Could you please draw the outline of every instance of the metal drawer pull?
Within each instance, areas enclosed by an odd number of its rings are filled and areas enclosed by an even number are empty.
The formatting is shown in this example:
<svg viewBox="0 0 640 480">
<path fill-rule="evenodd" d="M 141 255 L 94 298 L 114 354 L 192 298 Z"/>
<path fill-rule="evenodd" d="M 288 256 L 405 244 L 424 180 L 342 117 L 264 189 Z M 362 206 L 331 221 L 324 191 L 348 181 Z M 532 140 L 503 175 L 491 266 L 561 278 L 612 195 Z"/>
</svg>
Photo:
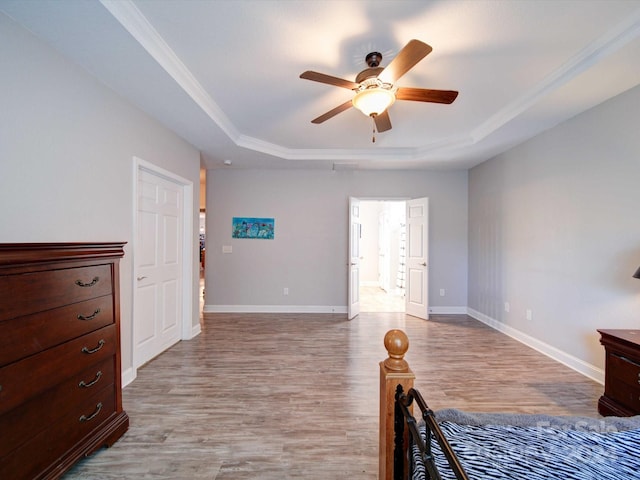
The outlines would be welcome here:
<svg viewBox="0 0 640 480">
<path fill-rule="evenodd" d="M 94 379 L 88 383 L 87 383 L 83 380 L 79 382 L 78 386 L 84 388 L 88 388 L 96 384 L 100 379 L 102 375 L 102 371 L 98 371 Z"/>
<path fill-rule="evenodd" d="M 95 318 L 100 312 L 100 310 L 99 308 L 95 310 L 93 314 L 87 316 L 80 314 L 77 315 L 77 319 L 82 320 L 91 320 Z"/>
<path fill-rule="evenodd" d="M 99 277 L 97 276 L 93 278 L 93 280 L 89 283 L 84 283 L 84 282 L 80 280 L 76 280 L 75 283 L 77 285 L 81 287 L 91 287 L 95 285 L 99 280 Z"/>
<path fill-rule="evenodd" d="M 84 415 L 80 416 L 79 421 L 82 422 L 86 422 L 91 420 L 97 416 L 100 412 L 103 406 L 101 402 L 100 402 L 96 405 L 96 409 L 92 414 L 88 416 Z"/>
<path fill-rule="evenodd" d="M 83 347 L 81 351 L 83 352 L 81 353 L 92 354 L 98 352 L 105 344 L 106 343 L 104 339 L 102 339 L 98 342 L 98 346 L 96 348 L 92 349 L 88 349 L 87 347 Z"/>
</svg>

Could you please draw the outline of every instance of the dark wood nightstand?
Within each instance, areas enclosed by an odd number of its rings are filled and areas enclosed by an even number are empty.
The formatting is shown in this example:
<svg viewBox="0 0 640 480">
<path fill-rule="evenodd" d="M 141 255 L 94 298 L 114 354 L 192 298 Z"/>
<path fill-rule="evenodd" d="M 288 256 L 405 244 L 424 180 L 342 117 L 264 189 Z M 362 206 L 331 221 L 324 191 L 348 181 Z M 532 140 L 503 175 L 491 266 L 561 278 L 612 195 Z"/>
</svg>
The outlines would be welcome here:
<svg viewBox="0 0 640 480">
<path fill-rule="evenodd" d="M 604 416 L 627 416 L 640 415 L 640 330 L 604 330 L 597 330 L 601 335 L 600 343 L 605 347 L 606 356 L 605 369 L 605 392 L 600 398 L 598 404 L 598 412 Z"/>
</svg>

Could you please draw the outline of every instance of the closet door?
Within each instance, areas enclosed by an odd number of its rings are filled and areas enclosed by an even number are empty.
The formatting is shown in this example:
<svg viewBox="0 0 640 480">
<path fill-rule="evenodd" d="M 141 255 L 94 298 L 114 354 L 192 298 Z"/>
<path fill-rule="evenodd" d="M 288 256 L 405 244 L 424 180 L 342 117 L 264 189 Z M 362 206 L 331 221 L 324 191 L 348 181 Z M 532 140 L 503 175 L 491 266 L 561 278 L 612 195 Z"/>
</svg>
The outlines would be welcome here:
<svg viewBox="0 0 640 480">
<path fill-rule="evenodd" d="M 183 295 L 182 289 L 183 255 L 182 235 L 183 229 L 183 191 L 182 186 L 153 172 L 142 170 L 138 176 L 137 245 L 135 256 L 136 268 L 134 319 L 134 339 L 136 367 L 141 366 L 181 339 L 181 322 Z"/>
</svg>

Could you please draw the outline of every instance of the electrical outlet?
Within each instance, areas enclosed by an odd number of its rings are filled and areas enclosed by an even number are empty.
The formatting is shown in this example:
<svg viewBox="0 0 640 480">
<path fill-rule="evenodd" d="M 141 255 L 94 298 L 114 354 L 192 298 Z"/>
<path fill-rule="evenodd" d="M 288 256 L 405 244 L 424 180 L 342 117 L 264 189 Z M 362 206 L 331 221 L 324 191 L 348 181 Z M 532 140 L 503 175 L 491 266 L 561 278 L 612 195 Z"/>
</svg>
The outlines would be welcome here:
<svg viewBox="0 0 640 480">
<path fill-rule="evenodd" d="M 526 319 L 529 321 L 533 320 L 532 319 L 532 310 L 528 309 L 526 311 Z"/>
<path fill-rule="evenodd" d="M 283 295 L 289 295 L 289 291 L 288 287 L 284 287 L 283 291 Z"/>
<path fill-rule="evenodd" d="M 510 306 L 509 302 L 505 302 L 504 305 L 504 309 L 506 313 L 510 312 Z"/>
<path fill-rule="evenodd" d="M 443 297 L 445 296 L 445 289 L 440 289 L 440 296 Z"/>
</svg>

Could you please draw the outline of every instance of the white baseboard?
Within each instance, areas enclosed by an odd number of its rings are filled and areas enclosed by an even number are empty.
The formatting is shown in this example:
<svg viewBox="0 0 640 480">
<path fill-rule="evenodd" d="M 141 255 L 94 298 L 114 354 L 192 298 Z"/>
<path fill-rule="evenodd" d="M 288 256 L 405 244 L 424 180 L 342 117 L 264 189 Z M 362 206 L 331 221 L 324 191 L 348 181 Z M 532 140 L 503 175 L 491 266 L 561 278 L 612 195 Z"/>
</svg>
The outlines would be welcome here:
<svg viewBox="0 0 640 480">
<path fill-rule="evenodd" d="M 604 370 L 596 367 L 550 345 L 509 326 L 473 309 L 467 308 L 467 314 L 472 317 L 491 327 L 540 352 L 554 360 L 559 362 L 589 378 L 601 384 L 604 384 Z"/>
<path fill-rule="evenodd" d="M 433 306 L 429 308 L 429 314 L 467 314 L 467 307 L 451 306 Z"/>
<path fill-rule="evenodd" d="M 197 325 L 193 325 L 191 330 L 189 338 L 184 338 L 181 340 L 190 340 L 194 338 L 200 334 L 201 332 L 201 326 L 199 321 Z"/>
<path fill-rule="evenodd" d="M 128 385 L 136 379 L 137 375 L 137 370 L 132 367 L 129 367 L 122 372 L 122 388 L 126 387 Z"/>
<path fill-rule="evenodd" d="M 204 313 L 340 313 L 347 314 L 347 306 L 319 306 L 285 305 L 204 305 L 203 310 Z M 467 307 L 453 306 L 439 306 L 437 307 L 429 307 L 429 313 L 434 314 L 467 314 Z"/>
<path fill-rule="evenodd" d="M 295 305 L 204 305 L 203 310 L 204 313 L 334 313 L 347 314 L 347 306 L 317 306 Z"/>
</svg>

